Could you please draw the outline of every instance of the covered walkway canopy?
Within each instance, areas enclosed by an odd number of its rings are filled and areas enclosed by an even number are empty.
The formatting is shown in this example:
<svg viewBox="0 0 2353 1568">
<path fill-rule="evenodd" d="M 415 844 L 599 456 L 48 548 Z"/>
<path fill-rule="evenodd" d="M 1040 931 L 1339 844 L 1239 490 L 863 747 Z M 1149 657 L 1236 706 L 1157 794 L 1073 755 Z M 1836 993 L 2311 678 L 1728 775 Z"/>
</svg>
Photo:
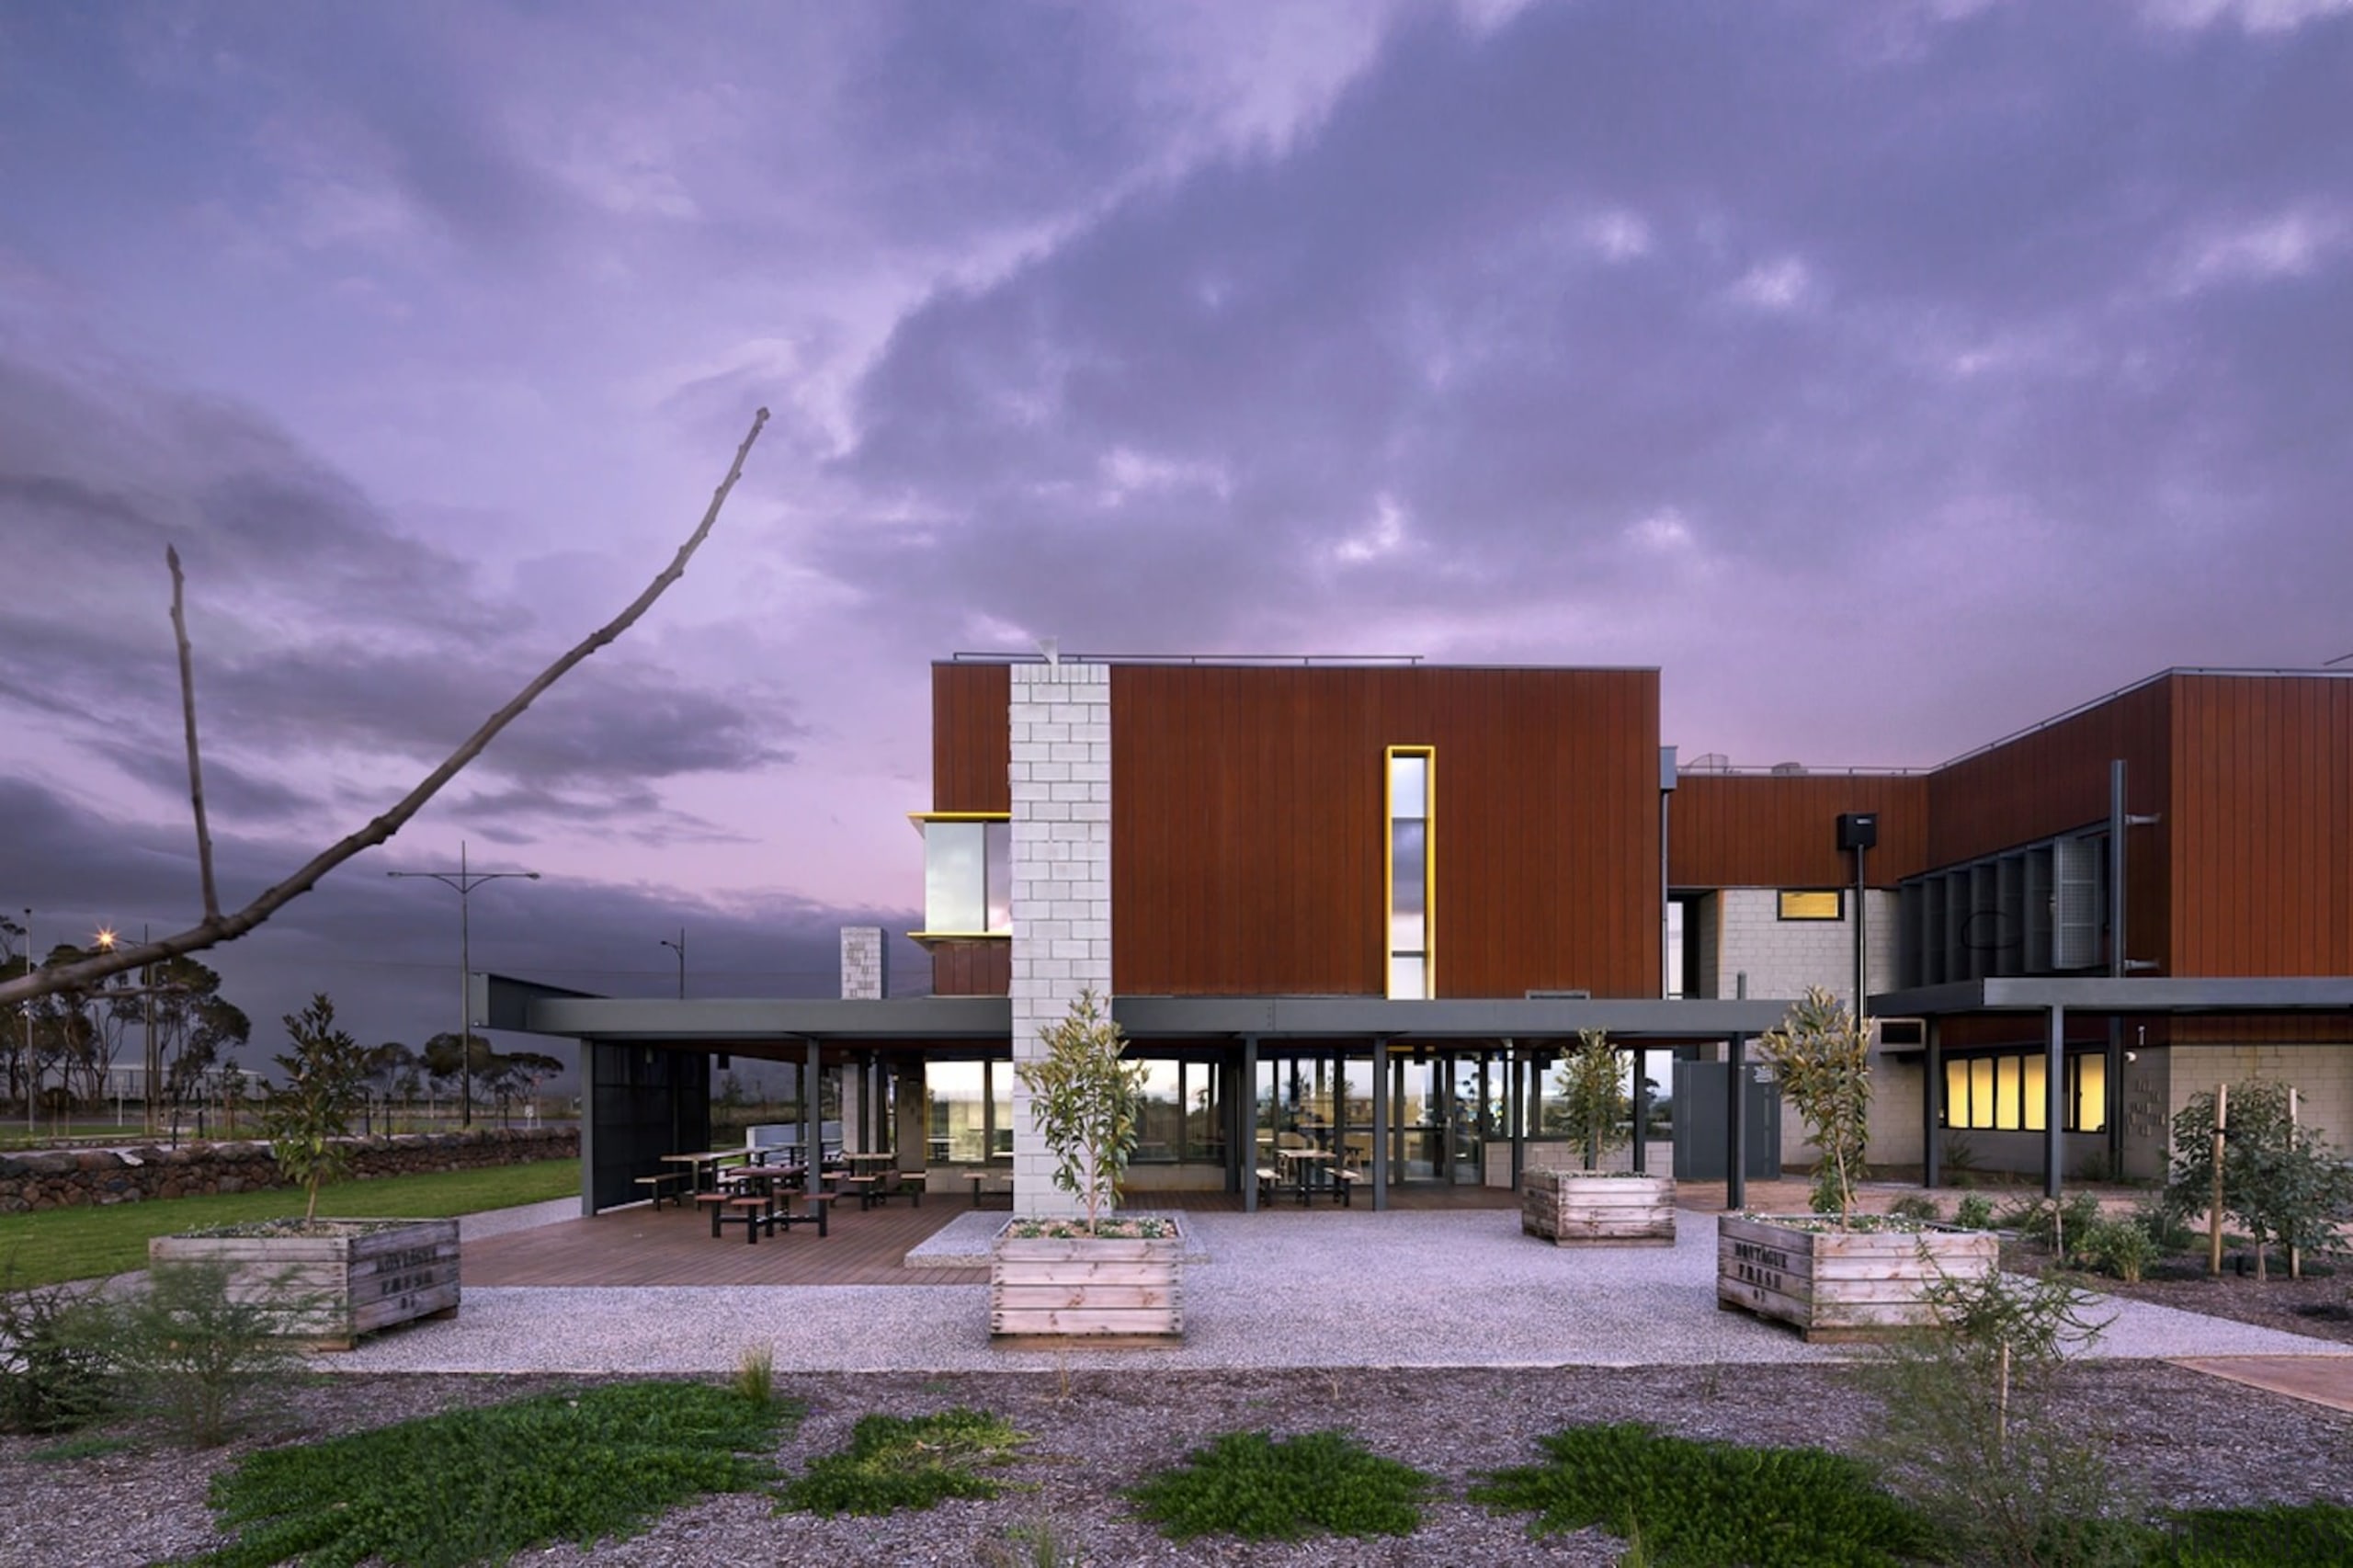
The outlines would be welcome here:
<svg viewBox="0 0 2353 1568">
<path fill-rule="evenodd" d="M 1875 1017 L 1920 1017 L 1933 1025 L 1955 1017 L 1999 1014 L 2041 1014 L 2046 1022 L 2044 1191 L 2058 1197 L 2063 1174 L 2063 1096 L 2065 1091 L 2065 1031 L 2069 1012 L 2109 1017 L 2344 1013 L 2353 1030 L 2353 977 L 2097 977 L 1984 978 L 1873 994 L 1870 1010 Z M 1929 1028 L 1924 1093 L 1925 1185 L 1935 1187 L 1941 1178 L 1940 1139 L 1945 1089 L 1937 1029 Z M 2109 1030 L 2108 1084 L 2120 1085 L 2121 1031 Z"/>
<path fill-rule="evenodd" d="M 631 1198 L 623 1167 L 709 1140 L 707 1057 L 733 1053 L 804 1063 L 812 1083 L 824 1064 L 887 1051 L 933 1057 L 1006 1051 L 1011 1042 L 1012 1004 L 1004 996 L 936 996 L 865 1000 L 810 998 L 687 1000 L 604 997 L 494 974 L 474 976 L 473 1014 L 486 1028 L 575 1039 L 582 1044 L 584 1204 L 590 1211 Z M 1244 1074 L 1255 1076 L 1259 1046 L 1294 1040 L 1363 1040 L 1370 1050 L 1463 1041 L 1540 1041 L 1572 1038 L 1586 1029 L 1606 1029 L 1617 1043 L 1640 1047 L 1722 1043 L 1732 1064 L 1728 1205 L 1743 1202 L 1741 1088 L 1745 1041 L 1780 1023 L 1790 1005 L 1785 1000 L 1529 998 L 1394 1001 L 1358 996 L 1198 997 L 1115 996 L 1112 1016 L 1132 1040 L 1231 1041 Z M 1386 1140 L 1375 1139 L 1370 1182 L 1375 1208 L 1387 1204 Z M 801 1096 L 802 1147 L 816 1145 L 817 1097 Z M 1387 1118 L 1386 1075 L 1375 1073 L 1371 1085 L 1375 1124 Z M 704 1071 L 686 1071 L 681 1059 L 690 1056 Z"/>
</svg>

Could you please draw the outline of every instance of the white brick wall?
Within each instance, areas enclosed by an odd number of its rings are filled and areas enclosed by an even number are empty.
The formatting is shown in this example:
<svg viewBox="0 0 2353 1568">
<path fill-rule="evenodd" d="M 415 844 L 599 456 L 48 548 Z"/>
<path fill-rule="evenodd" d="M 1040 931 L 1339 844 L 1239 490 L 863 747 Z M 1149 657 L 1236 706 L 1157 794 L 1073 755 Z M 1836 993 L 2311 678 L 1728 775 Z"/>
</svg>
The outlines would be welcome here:
<svg viewBox="0 0 2353 1568">
<path fill-rule="evenodd" d="M 1780 920 L 1777 888 L 1726 888 L 1715 894 L 1714 949 L 1702 957 L 1712 961 L 1710 995 L 1733 997 L 1742 972 L 1747 976 L 1746 994 L 1753 998 L 1794 999 L 1817 984 L 1851 1006 L 1853 995 L 1854 900 L 1847 899 L 1845 917 L 1836 922 Z M 1888 1164 L 1912 1164 L 1922 1160 L 1919 1068 L 1875 1064 L 1870 1156 Z M 1897 895 L 1891 891 L 1867 890 L 1869 984 L 1875 990 L 1893 986 L 1897 959 Z M 1794 1109 L 1783 1103 L 1782 1148 L 1785 1163 L 1810 1166 L 1817 1153 Z"/>
<path fill-rule="evenodd" d="M 881 999 L 885 995 L 884 932 L 881 926 L 848 926 L 840 928 L 841 952 L 841 995 L 843 999 Z"/>
<path fill-rule="evenodd" d="M 1110 671 L 1104 664 L 1052 663 L 1012 666 L 1009 713 L 1012 867 L 1011 1008 L 1013 1057 L 1017 1063 L 1038 1056 L 1040 1031 L 1063 1017 L 1083 989 L 1092 988 L 1108 1005 L 1112 994 L 1110 906 Z M 1053 1163 L 1035 1132 L 1027 1093 L 1017 1081 L 1013 1092 L 1015 1210 L 1029 1215 L 1076 1213 L 1078 1200 L 1052 1187 Z"/>
<path fill-rule="evenodd" d="M 2249 1044 L 2238 1045 L 2177 1045 L 2170 1049 L 2169 1117 L 2182 1109 L 2193 1094 L 2211 1093 L 2218 1085 L 2253 1079 L 2292 1083 L 2300 1091 L 2299 1118 L 2314 1128 L 2340 1150 L 2353 1155 L 2353 1044 Z"/>
<path fill-rule="evenodd" d="M 1778 918 L 1778 888 L 1728 888 L 1719 892 L 1712 995 L 1729 998 L 1734 994 L 1737 975 L 1745 971 L 1749 997 L 1796 998 L 1810 985 L 1822 985 L 1850 1005 L 1852 1000 L 1854 934 L 1852 899 L 1847 900 L 1847 917 L 1836 922 L 1784 921 Z M 1896 899 L 1893 892 L 1874 889 L 1867 892 L 1870 983 L 1877 990 L 1893 984 L 1897 951 Z"/>
</svg>

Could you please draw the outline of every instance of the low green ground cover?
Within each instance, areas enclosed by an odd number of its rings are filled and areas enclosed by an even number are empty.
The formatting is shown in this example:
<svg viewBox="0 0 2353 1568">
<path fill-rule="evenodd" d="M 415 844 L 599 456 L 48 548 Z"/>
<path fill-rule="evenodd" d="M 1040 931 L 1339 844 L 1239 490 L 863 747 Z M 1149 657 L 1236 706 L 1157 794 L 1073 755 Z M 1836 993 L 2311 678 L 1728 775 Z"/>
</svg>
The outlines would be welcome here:
<svg viewBox="0 0 2353 1568">
<path fill-rule="evenodd" d="M 2313 1568 L 2353 1562 L 2353 1508 L 2325 1503 L 2222 1510 L 2199 1510 L 2175 1516 L 2175 1532 L 2148 1559 L 2149 1568 Z"/>
<path fill-rule="evenodd" d="M 779 1490 L 779 1508 L 825 1514 L 883 1515 L 904 1508 L 925 1509 L 949 1498 L 985 1499 L 999 1496 L 1004 1484 L 982 1471 L 1006 1463 L 1028 1437 L 998 1415 L 962 1407 L 930 1415 L 909 1418 L 876 1414 L 860 1418 L 846 1449 L 819 1458 Z"/>
<path fill-rule="evenodd" d="M 451 1564 L 504 1558 L 532 1545 L 563 1540 L 583 1544 L 636 1532 L 665 1509 L 701 1494 L 757 1490 L 774 1478 L 767 1458 L 780 1427 L 800 1418 L 798 1405 L 748 1400 L 733 1390 L 684 1381 L 620 1384 L 437 1415 L 315 1443 L 262 1450 L 214 1480 L 210 1499 L 223 1529 L 235 1532 L 235 1544 L 194 1561 L 190 1568 L 259 1568 L 292 1561 L 331 1568 L 378 1559 L 389 1564 Z"/>
<path fill-rule="evenodd" d="M 1495 1471 L 1471 1486 L 1470 1498 L 1500 1512 L 1532 1512 L 1531 1534 L 1562 1533 L 1596 1526 L 1643 1545 L 1649 1562 L 1673 1568 L 1715 1568 L 1733 1562 L 1763 1568 L 1892 1568 L 1930 1553 L 1935 1542 L 1923 1516 L 1877 1487 L 1868 1468 L 1844 1457 L 1814 1449 L 1761 1449 L 1662 1436 L 1636 1424 L 1571 1428 L 1539 1439 L 1548 1457 L 1541 1463 Z"/>
<path fill-rule="evenodd" d="M 1300 1540 L 1320 1533 L 1358 1537 L 1410 1534 L 1420 1523 L 1420 1504 L 1436 1480 L 1409 1465 L 1371 1453 L 1346 1434 L 1327 1430 L 1279 1440 L 1262 1430 L 1225 1434 L 1188 1456 L 1186 1462 L 1131 1489 L 1128 1495 L 1141 1516 L 1177 1540 L 1218 1533 L 1255 1540 Z"/>
<path fill-rule="evenodd" d="M 0 1216 L 0 1259 L 12 1259 L 14 1281 L 20 1286 L 96 1278 L 146 1267 L 147 1242 L 154 1236 L 252 1221 L 300 1215 L 305 1197 L 298 1188 L 141 1201 Z M 327 1188 L 321 1198 L 321 1214 L 343 1217 L 441 1218 L 572 1196 L 579 1192 L 579 1163 L 565 1159 L 478 1169 L 374 1178 Z"/>
</svg>

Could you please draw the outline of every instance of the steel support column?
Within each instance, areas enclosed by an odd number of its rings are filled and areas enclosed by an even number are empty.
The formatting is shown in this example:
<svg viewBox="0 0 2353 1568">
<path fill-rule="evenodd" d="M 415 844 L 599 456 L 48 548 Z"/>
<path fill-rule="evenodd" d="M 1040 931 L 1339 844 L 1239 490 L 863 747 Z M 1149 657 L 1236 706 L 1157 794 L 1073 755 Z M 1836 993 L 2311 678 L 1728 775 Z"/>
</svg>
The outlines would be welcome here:
<svg viewBox="0 0 2353 1568">
<path fill-rule="evenodd" d="M 1946 1087 L 1941 1040 L 1941 1020 L 1930 1018 L 1926 1025 L 1923 1107 L 1924 1187 L 1933 1188 L 1942 1184 L 1942 1127 Z"/>
<path fill-rule="evenodd" d="M 822 1150 L 819 1142 L 822 1125 L 822 1062 L 820 1042 L 813 1037 L 808 1040 L 802 1074 L 801 1151 L 812 1191 L 823 1166 Z"/>
<path fill-rule="evenodd" d="M 2055 1199 L 2060 1197 L 2063 1175 L 2063 1138 L 2065 1006 L 2054 1004 L 2050 1009 L 2046 1067 L 2046 1105 L 2045 1196 Z"/>
<path fill-rule="evenodd" d="M 1386 1037 L 1376 1037 L 1371 1040 L 1372 1119 L 1374 1129 L 1372 1167 L 1372 1208 L 1377 1212 L 1387 1210 L 1391 1149 L 1388 1126 L 1392 1112 Z"/>
<path fill-rule="evenodd" d="M 1727 1189 L 1725 1208 L 1729 1211 L 1737 1211 L 1745 1207 L 1745 1082 L 1746 1078 L 1745 1037 L 1735 1033 L 1728 1038 L 1726 1056 L 1727 1077 L 1726 1095 L 1727 1115 Z"/>
<path fill-rule="evenodd" d="M 1633 1082 L 1632 1108 L 1631 1169 L 1637 1174 L 1647 1174 L 1646 1150 L 1647 1144 L 1646 1131 L 1651 1104 L 1645 1068 L 1647 1051 L 1638 1046 L 1631 1051 Z"/>
<path fill-rule="evenodd" d="M 1242 1094 L 1237 1097 L 1239 1107 L 1237 1144 L 1241 1165 L 1243 1208 L 1245 1213 L 1256 1212 L 1258 1190 L 1256 1176 L 1257 1104 L 1256 1088 L 1258 1076 L 1258 1036 L 1246 1034 L 1243 1039 L 1242 1064 Z"/>
</svg>

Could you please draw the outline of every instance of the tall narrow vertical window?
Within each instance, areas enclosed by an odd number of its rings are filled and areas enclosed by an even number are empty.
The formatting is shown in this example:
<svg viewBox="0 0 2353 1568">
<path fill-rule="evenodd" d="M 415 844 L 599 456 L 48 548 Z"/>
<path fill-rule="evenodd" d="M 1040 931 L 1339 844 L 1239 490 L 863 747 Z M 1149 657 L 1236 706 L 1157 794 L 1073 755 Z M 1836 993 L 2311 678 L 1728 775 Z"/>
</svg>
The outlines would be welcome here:
<svg viewBox="0 0 2353 1568">
<path fill-rule="evenodd" d="M 1005 813 L 939 812 L 910 814 L 925 839 L 926 869 L 925 930 L 914 934 L 917 939 L 1010 935 L 1011 926 L 1011 824 Z"/>
<path fill-rule="evenodd" d="M 1387 841 L 1387 994 L 1391 999 L 1423 999 L 1435 995 L 1433 867 L 1434 756 L 1430 747 L 1391 747 L 1386 754 Z"/>
</svg>

